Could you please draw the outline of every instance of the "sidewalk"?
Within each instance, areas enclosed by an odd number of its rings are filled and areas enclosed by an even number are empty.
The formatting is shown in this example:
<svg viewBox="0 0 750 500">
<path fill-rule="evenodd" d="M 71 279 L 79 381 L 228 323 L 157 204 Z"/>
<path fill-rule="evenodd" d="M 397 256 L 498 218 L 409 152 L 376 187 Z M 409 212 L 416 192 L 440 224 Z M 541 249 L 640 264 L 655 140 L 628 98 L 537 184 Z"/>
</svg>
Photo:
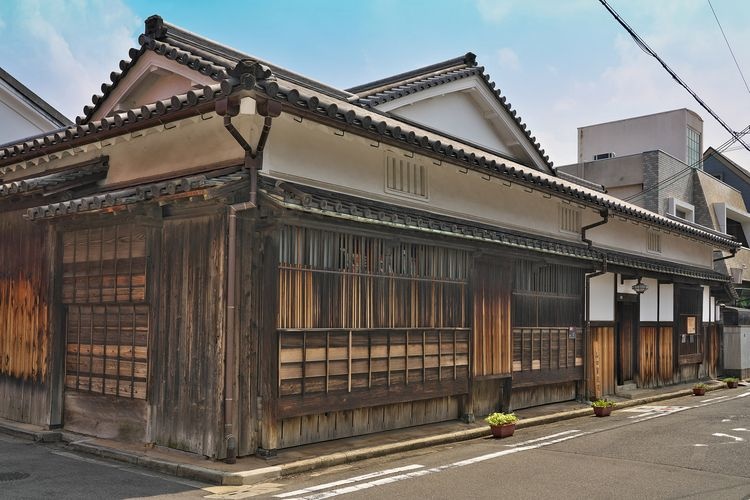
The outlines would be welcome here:
<svg viewBox="0 0 750 500">
<path fill-rule="evenodd" d="M 257 483 L 342 464 L 438 445 L 484 437 L 490 434 L 489 427 L 480 420 L 470 425 L 455 421 L 438 423 L 307 445 L 279 451 L 276 457 L 266 460 L 255 457 L 242 457 L 233 465 L 210 460 L 198 455 L 160 447 L 150 447 L 77 435 L 64 431 L 44 430 L 39 427 L 0 419 L 0 432 L 44 443 L 58 442 L 70 450 L 124 462 L 168 474 L 218 485 L 243 485 Z M 579 402 L 571 401 L 518 410 L 514 413 L 519 416 L 518 429 L 551 423 L 563 420 L 592 415 L 591 407 Z M 636 406 L 692 394 L 692 383 L 659 388 L 629 391 L 628 397 L 611 397 L 617 404 L 617 408 Z M 708 391 L 726 387 L 720 381 L 710 381 Z"/>
</svg>

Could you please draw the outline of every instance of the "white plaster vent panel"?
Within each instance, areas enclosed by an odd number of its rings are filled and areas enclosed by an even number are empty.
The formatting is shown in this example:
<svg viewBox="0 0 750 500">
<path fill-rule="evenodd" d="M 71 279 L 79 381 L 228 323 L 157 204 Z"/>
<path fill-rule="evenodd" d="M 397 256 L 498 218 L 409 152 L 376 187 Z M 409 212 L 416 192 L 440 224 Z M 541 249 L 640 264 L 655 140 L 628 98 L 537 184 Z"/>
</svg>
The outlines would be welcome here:
<svg viewBox="0 0 750 500">
<path fill-rule="evenodd" d="M 578 209 L 569 205 L 562 204 L 564 205 L 560 205 L 559 216 L 559 228 L 561 232 L 580 234 L 581 228 L 581 211 Z"/>
<path fill-rule="evenodd" d="M 389 151 L 386 153 L 385 166 L 385 191 L 389 193 L 407 196 L 422 199 L 428 199 L 429 194 L 428 187 L 428 180 L 426 167 L 414 158 L 405 157 Z"/>
<path fill-rule="evenodd" d="M 662 253 L 661 238 L 661 233 L 654 231 L 647 231 L 647 251 L 655 253 Z"/>
</svg>

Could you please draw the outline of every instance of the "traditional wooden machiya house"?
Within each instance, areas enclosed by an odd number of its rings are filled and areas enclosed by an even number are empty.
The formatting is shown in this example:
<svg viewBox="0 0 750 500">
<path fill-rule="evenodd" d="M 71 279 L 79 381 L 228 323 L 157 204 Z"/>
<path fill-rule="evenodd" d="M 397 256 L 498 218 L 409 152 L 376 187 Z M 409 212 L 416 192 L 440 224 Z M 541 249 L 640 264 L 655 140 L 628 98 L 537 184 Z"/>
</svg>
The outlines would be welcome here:
<svg viewBox="0 0 750 500">
<path fill-rule="evenodd" d="M 90 434 L 151 442 L 219 458 L 267 452 L 306 443 L 488 413 L 500 407 L 520 407 L 605 393 L 612 362 L 615 287 L 630 287 L 631 281 L 616 282 L 613 273 L 635 279 L 656 276 L 687 283 L 698 293 L 696 328 L 709 317 L 702 309 L 703 286 L 728 279 L 712 270 L 712 251 L 736 248 L 733 240 L 641 209 L 555 175 L 543 150 L 471 54 L 348 90 L 334 88 L 191 34 L 153 16 L 135 48 L 73 127 L 0 150 L 4 213 L 16 213 L 15 228 L 45 228 L 44 259 L 19 255 L 18 270 L 46 269 L 48 280 L 12 293 L 49 298 L 38 340 L 19 347 L 40 360 L 48 404 L 46 421 Z M 653 231 L 661 235 L 662 254 L 649 254 L 645 244 Z M 1 345 L 14 345 L 18 333 L 8 332 Z M 654 302 L 648 292 L 641 297 L 641 308 Z"/>
</svg>

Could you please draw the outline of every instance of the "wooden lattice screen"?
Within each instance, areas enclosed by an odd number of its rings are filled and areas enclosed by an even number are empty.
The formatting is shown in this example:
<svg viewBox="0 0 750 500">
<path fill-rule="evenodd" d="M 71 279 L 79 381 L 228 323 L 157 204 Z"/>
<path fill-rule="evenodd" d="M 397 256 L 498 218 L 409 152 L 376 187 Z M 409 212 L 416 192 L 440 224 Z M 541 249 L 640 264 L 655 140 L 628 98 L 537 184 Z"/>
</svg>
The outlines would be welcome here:
<svg viewBox="0 0 750 500">
<path fill-rule="evenodd" d="M 145 229 L 131 224 L 70 231 L 63 233 L 63 277 L 62 300 L 66 307 L 65 327 L 67 349 L 65 386 L 69 389 L 145 400 L 147 394 L 149 319 L 149 308 L 146 291 L 147 255 L 147 238 Z"/>
<path fill-rule="evenodd" d="M 517 372 L 528 373 L 537 372 L 541 377 L 546 371 L 550 380 L 575 379 L 582 375 L 584 342 L 582 325 L 583 321 L 582 313 L 584 274 L 581 269 L 563 265 L 521 260 L 514 267 L 512 307 L 513 369 L 515 381 Z"/>
<path fill-rule="evenodd" d="M 467 295 L 469 258 L 466 251 L 310 228 L 287 226 L 282 228 L 280 241 L 279 330 L 279 374 L 280 410 L 284 416 L 314 412 L 317 403 L 303 404 L 298 398 L 324 398 L 329 395 L 361 392 L 363 400 L 345 399 L 361 406 L 387 403 L 395 397 L 411 399 L 449 394 L 465 390 L 468 373 L 469 336 Z"/>
</svg>

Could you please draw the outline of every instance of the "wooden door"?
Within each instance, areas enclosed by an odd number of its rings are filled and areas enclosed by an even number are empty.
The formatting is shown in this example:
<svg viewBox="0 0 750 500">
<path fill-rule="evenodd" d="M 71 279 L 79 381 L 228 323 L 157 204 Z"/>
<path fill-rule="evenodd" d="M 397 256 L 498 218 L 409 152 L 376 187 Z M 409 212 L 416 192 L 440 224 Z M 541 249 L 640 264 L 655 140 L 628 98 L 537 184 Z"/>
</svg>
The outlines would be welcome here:
<svg viewBox="0 0 750 500">
<path fill-rule="evenodd" d="M 638 307 L 636 302 L 622 301 L 618 303 L 617 348 L 617 384 L 622 385 L 633 380 L 636 371 L 634 350 Z"/>
</svg>

